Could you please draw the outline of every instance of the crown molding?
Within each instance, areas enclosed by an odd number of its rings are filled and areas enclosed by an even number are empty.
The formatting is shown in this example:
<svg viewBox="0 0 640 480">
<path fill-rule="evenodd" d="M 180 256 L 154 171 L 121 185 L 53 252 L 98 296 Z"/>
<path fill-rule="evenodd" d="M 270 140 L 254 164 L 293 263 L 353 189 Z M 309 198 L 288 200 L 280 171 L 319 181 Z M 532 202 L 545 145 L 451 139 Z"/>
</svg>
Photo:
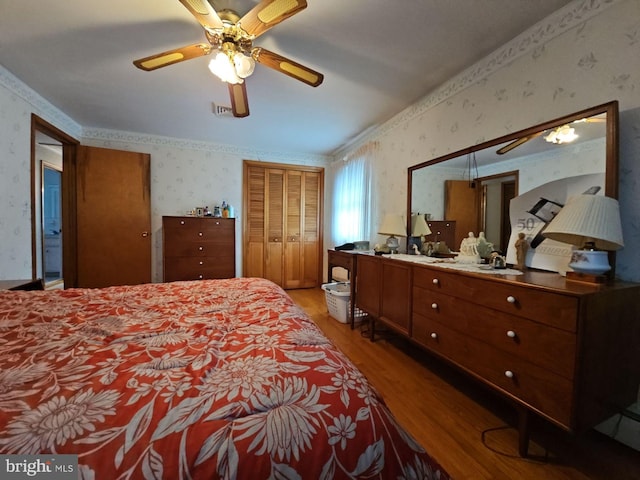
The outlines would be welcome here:
<svg viewBox="0 0 640 480">
<path fill-rule="evenodd" d="M 164 147 L 209 152 L 230 155 L 252 160 L 325 166 L 329 164 L 333 157 L 328 156 L 300 153 L 280 152 L 247 148 L 234 145 L 168 137 L 114 130 L 93 128 L 84 128 L 82 135 L 82 141 L 89 141 L 131 143 L 159 147 Z"/>
<path fill-rule="evenodd" d="M 357 137 L 352 141 L 334 152 L 334 159 L 340 158 L 374 138 L 386 133 L 407 122 L 423 114 L 428 110 L 484 79 L 518 58 L 539 48 L 556 37 L 570 30 L 601 13 L 606 9 L 625 0 L 575 0 L 539 22 L 481 60 L 446 82 L 441 86 L 414 104 L 391 118 L 377 128 Z"/>
<path fill-rule="evenodd" d="M 34 113 L 74 138 L 80 138 L 82 131 L 82 127 L 70 117 L 56 107 L 10 72 L 4 66 L 0 65 L 0 85 L 29 104 L 32 108 Z"/>
</svg>

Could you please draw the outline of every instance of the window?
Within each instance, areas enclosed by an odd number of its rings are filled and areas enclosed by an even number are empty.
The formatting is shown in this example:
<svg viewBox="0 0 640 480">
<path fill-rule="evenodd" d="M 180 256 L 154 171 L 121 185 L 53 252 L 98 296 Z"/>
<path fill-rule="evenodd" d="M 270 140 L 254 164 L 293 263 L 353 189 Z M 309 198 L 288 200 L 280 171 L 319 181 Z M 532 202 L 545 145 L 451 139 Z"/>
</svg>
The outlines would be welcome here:
<svg viewBox="0 0 640 480">
<path fill-rule="evenodd" d="M 357 155 L 341 164 L 336 173 L 334 187 L 334 197 L 333 201 L 334 209 L 332 230 L 334 245 L 338 246 L 350 242 L 368 240 L 370 235 L 371 185 L 371 166 L 367 155 L 370 150 L 366 148 L 366 152 Z"/>
</svg>

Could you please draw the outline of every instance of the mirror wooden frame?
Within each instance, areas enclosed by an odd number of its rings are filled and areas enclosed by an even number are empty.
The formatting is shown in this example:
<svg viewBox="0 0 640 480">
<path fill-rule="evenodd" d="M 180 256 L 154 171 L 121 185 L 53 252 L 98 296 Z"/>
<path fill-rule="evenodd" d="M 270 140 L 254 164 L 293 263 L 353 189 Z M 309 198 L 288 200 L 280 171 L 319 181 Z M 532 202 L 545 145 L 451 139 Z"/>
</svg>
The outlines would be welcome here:
<svg viewBox="0 0 640 480">
<path fill-rule="evenodd" d="M 541 123 L 522 130 L 471 146 L 434 159 L 419 163 L 408 168 L 407 201 L 407 231 L 411 231 L 412 199 L 412 185 L 414 172 L 423 168 L 441 163 L 456 158 L 469 155 L 482 150 L 491 148 L 504 143 L 528 137 L 540 135 L 541 132 L 561 126 L 571 122 L 596 115 L 606 114 L 605 178 L 604 195 L 617 199 L 619 179 L 618 168 L 618 137 L 619 133 L 618 126 L 618 101 L 612 101 L 607 103 L 592 107 Z M 610 263 L 615 269 L 615 252 L 610 252 Z"/>
</svg>

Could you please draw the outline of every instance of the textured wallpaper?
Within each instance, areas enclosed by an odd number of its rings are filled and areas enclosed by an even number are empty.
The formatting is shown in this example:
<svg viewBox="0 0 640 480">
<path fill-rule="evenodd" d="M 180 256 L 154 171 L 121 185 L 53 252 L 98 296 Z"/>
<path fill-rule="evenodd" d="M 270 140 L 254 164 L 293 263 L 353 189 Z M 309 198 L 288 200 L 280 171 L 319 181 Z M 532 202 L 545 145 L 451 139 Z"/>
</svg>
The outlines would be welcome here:
<svg viewBox="0 0 640 480">
<path fill-rule="evenodd" d="M 617 273 L 620 278 L 640 282 L 640 197 L 637 186 L 640 180 L 640 125 L 638 110 L 640 106 L 640 25 L 640 3 L 636 0 L 614 1 L 576 1 L 469 69 L 362 139 L 362 143 L 374 140 L 379 141 L 379 150 L 375 157 L 376 193 L 376 209 L 371 237 L 372 244 L 385 240 L 375 232 L 385 212 L 406 214 L 407 167 L 537 124 L 577 111 L 618 99 L 620 110 L 620 198 L 625 246 L 618 254 Z M 338 153 L 341 157 L 360 146 L 355 145 Z"/>
</svg>

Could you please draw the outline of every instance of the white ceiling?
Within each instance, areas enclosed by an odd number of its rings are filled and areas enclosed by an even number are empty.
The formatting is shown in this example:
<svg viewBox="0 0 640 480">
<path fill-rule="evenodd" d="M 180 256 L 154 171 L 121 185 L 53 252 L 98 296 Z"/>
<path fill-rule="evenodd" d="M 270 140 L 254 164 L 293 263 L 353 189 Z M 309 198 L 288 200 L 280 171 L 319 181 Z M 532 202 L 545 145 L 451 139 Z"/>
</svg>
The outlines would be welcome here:
<svg viewBox="0 0 640 480">
<path fill-rule="evenodd" d="M 445 82 L 563 6 L 571 0 L 308 0 L 308 7 L 256 39 L 255 43 L 325 74 L 324 83 L 315 89 L 259 64 L 246 84 L 251 115 L 247 118 L 215 117 L 211 103 L 229 106 L 228 88 L 207 70 L 209 57 L 194 59 L 147 73 L 134 67 L 131 61 L 178 47 L 206 41 L 201 25 L 178 0 L 2 0 L 0 7 L 0 64 L 85 128 L 101 128 L 248 147 L 265 151 L 329 155 L 370 127 L 380 125 Z M 242 15 L 252 8 L 258 0 L 211 0 L 216 9 L 232 8 Z"/>
</svg>

